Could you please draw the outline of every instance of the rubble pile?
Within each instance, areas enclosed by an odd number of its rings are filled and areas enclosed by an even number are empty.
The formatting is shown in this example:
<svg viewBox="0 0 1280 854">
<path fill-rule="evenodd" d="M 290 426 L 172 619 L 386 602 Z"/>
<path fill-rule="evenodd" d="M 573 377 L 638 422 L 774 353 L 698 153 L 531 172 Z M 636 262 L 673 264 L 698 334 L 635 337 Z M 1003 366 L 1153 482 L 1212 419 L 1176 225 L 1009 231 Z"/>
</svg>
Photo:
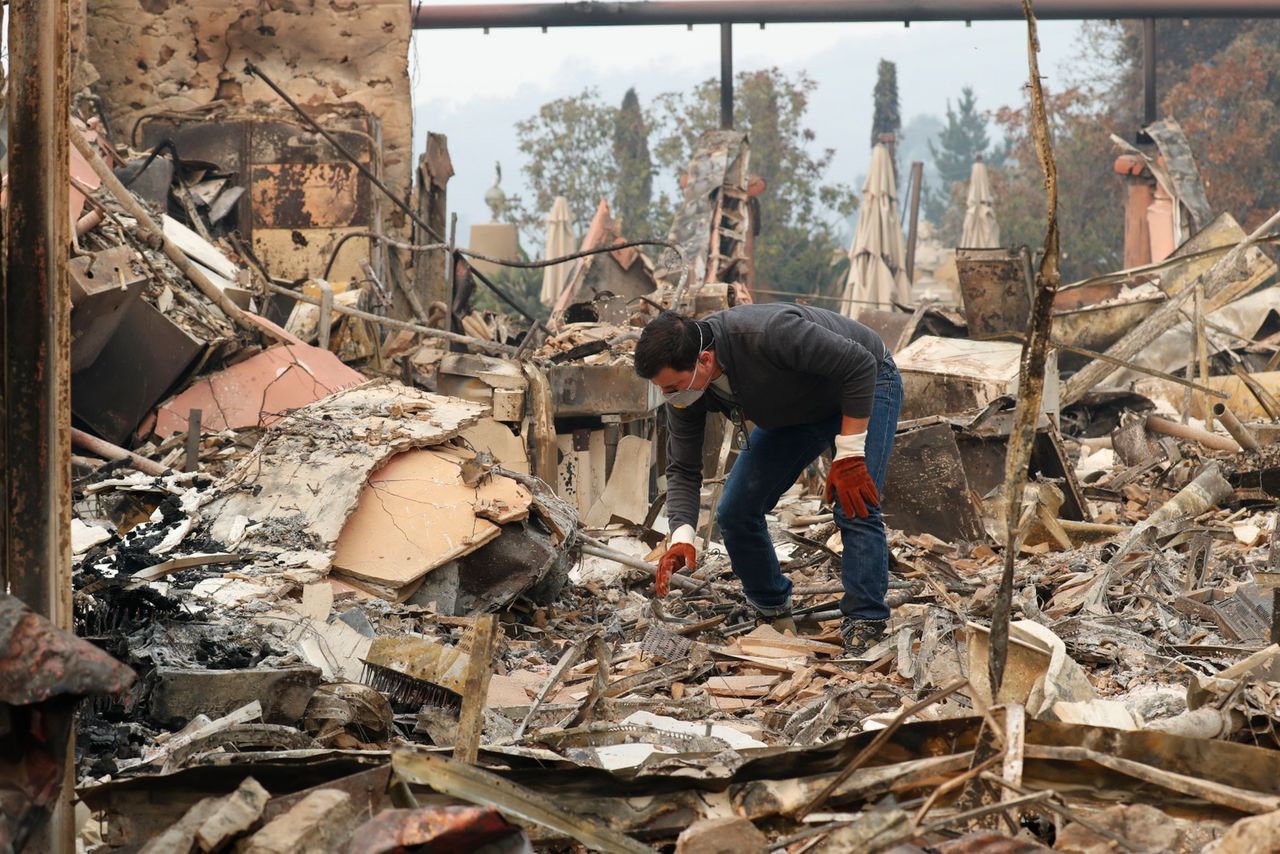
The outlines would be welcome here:
<svg viewBox="0 0 1280 854">
<path fill-rule="evenodd" d="M 754 194 L 745 133 L 709 132 L 691 161 L 672 233 L 689 269 L 629 247 L 604 203 L 547 323 L 473 311 L 467 293 L 484 277 L 449 249 L 463 275 L 449 300 L 424 303 L 408 279 L 419 274 L 378 222 L 355 171 L 329 188 L 361 202 L 342 223 L 308 219 L 284 249 L 297 198 L 244 191 L 246 169 L 265 181 L 272 168 L 219 161 L 185 114 L 170 158 L 124 147 L 100 121 L 77 122 L 71 186 L 82 208 L 73 256 L 74 638 L 60 636 L 0 600 L 0 635 L 13 645 L 0 668 L 9 756 L 19 732 L 54 733 L 78 697 L 76 776 L 84 850 L 161 852 L 653 850 L 700 851 L 1249 851 L 1280 847 L 1280 615 L 1280 445 L 1280 296 L 1270 255 L 1226 215 L 1204 222 L 1167 261 L 1063 288 L 1055 302 L 1054 347 L 1017 531 L 1004 529 L 1004 467 L 1019 379 L 1027 256 L 1006 250 L 961 250 L 956 264 L 964 307 L 865 313 L 895 354 L 906 392 L 882 508 L 892 535 L 888 633 L 861 656 L 847 657 L 839 634 L 840 538 L 821 496 L 825 462 L 805 473 L 768 517 L 776 551 L 794 585 L 796 633 L 757 620 L 720 544 L 714 509 L 735 454 L 731 429 L 709 424 L 700 567 L 674 576 L 669 596 L 654 596 L 654 564 L 665 539 L 661 400 L 630 366 L 639 331 L 661 306 L 703 315 L 751 300 Z M 290 140 L 299 169 L 334 152 L 269 110 L 219 113 L 215 138 Z M 994 695 L 987 665 L 1002 560 L 1012 549 L 1016 558 L 1006 675 Z M 48 803 L 51 760 L 34 753 L 16 764 L 15 816 Z M 71 652 L 84 669 L 23 692 L 22 668 Z M 369 117 L 330 115 L 352 142 Z"/>
</svg>

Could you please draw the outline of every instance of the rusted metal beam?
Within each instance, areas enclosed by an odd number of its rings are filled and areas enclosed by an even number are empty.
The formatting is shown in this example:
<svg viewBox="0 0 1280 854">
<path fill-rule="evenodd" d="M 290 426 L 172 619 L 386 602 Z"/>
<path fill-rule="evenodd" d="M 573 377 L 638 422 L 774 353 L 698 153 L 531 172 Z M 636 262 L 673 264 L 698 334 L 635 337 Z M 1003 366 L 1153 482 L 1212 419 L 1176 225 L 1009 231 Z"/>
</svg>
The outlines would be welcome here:
<svg viewBox="0 0 1280 854">
<path fill-rule="evenodd" d="M 69 187 L 69 0 L 9 0 L 9 69 L 8 198 L 4 229 L 3 321 L 2 325 L 4 492 L 2 565 L 10 591 L 60 629 L 70 629 L 72 612 L 71 572 L 70 377 L 70 294 L 67 267 L 70 238 Z M 71 804 L 74 756 L 70 710 L 51 714 L 47 729 L 51 757 L 67 767 L 48 821 L 28 841 L 28 851 L 74 852 L 74 814 Z"/>
<path fill-rule="evenodd" d="M 809 0 L 655 0 L 651 2 L 606 2 L 415 5 L 412 25 L 418 29 L 725 24 L 947 21 L 1011 21 L 1024 19 L 1020 0 Z M 1035 11 L 1038 20 L 1241 18 L 1280 17 L 1280 0 L 1216 0 L 1210 4 L 1201 0 L 1036 0 Z"/>
<path fill-rule="evenodd" d="M 5 225 L 4 327 L 5 567 L 12 592 L 60 628 L 70 628 L 70 383 L 68 249 L 69 245 L 68 0 L 14 0 L 9 7 L 10 91 L 8 207 Z"/>
</svg>

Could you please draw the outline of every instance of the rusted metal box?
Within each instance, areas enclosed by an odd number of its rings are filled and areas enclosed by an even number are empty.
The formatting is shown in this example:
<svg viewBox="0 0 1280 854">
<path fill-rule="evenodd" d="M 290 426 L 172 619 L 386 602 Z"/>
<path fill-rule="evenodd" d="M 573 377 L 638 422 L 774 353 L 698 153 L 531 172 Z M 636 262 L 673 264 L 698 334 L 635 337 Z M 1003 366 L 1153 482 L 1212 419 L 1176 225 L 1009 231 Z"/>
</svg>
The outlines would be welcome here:
<svg viewBox="0 0 1280 854">
<path fill-rule="evenodd" d="M 196 339 L 144 300 L 136 299 L 129 303 L 116 331 L 106 343 L 90 366 L 72 375 L 72 414 L 100 437 L 125 446 L 141 421 L 182 377 L 205 348 L 205 343 Z"/>
<path fill-rule="evenodd" d="M 555 418 L 611 415 L 640 416 L 656 407 L 658 401 L 651 398 L 652 384 L 636 375 L 631 365 L 552 365 L 549 372 Z"/>
<path fill-rule="evenodd" d="M 1031 299 L 1029 286 L 1030 276 L 1030 256 L 1025 246 L 1017 249 L 998 248 L 992 249 L 960 248 L 956 249 L 956 262 L 969 336 L 976 339 L 999 337 L 1012 333 L 1025 334 L 1030 315 Z"/>
<path fill-rule="evenodd" d="M 353 232 L 381 232 L 381 197 L 357 169 L 321 137 L 291 119 L 249 114 L 228 114 L 222 117 L 160 117 L 144 119 L 140 127 L 141 143 L 146 148 L 171 138 L 184 161 L 205 161 L 234 176 L 235 183 L 246 189 L 237 206 L 237 228 L 250 242 L 257 257 L 274 277 L 293 280 L 320 276 L 341 237 Z M 380 174 L 380 126 L 376 118 L 355 106 L 314 110 L 319 122 L 376 174 Z M 360 277 L 359 260 L 370 260 L 379 274 L 385 269 L 383 249 L 369 238 L 350 238 L 342 247 L 327 278 L 335 282 Z"/>
</svg>

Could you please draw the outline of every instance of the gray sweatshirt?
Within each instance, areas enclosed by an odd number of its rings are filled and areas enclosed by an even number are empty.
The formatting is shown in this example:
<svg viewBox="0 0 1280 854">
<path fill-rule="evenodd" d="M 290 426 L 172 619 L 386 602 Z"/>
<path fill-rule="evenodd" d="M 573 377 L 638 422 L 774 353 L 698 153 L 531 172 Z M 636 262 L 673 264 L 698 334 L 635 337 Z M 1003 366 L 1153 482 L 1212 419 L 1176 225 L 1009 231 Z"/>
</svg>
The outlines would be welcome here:
<svg viewBox="0 0 1280 854">
<path fill-rule="evenodd" d="M 843 315 L 810 306 L 776 303 L 738 306 L 710 315 L 705 320 L 713 332 L 713 346 L 721 368 L 729 379 L 737 405 L 744 419 L 766 428 L 821 422 L 838 414 L 861 419 L 870 415 L 878 368 L 889 350 L 873 330 Z M 710 390 L 688 408 L 666 407 L 669 432 L 667 471 L 667 513 L 673 530 L 684 524 L 697 525 L 702 471 L 702 450 L 706 413 L 728 413 L 731 406 Z"/>
</svg>

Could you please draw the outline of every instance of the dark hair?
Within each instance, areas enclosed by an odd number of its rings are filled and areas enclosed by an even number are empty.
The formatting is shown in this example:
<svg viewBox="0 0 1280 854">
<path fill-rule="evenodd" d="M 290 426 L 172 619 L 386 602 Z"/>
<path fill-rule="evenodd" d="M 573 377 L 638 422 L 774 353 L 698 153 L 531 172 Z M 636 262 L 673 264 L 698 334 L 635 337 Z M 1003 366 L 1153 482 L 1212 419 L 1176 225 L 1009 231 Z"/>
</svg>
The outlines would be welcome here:
<svg viewBox="0 0 1280 854">
<path fill-rule="evenodd" d="M 634 356 L 634 367 L 638 376 L 649 380 L 666 367 L 680 371 L 693 370 L 699 353 L 699 335 L 696 321 L 684 317 L 672 311 L 664 310 L 644 328 L 637 344 Z"/>
</svg>

